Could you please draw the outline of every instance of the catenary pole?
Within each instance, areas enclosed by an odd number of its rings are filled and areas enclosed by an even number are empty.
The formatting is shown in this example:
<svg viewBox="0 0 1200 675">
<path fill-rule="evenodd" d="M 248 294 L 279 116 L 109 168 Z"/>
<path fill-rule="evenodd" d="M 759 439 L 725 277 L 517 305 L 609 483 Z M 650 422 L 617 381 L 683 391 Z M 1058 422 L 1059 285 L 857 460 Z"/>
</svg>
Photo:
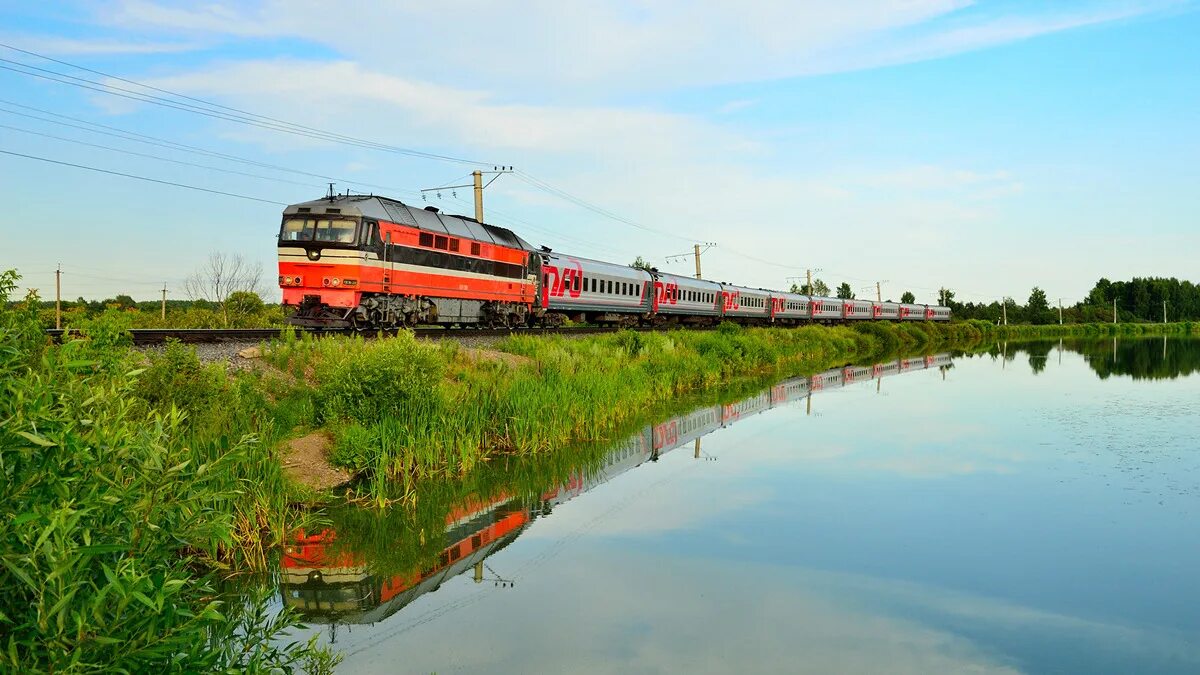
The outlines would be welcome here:
<svg viewBox="0 0 1200 675">
<path fill-rule="evenodd" d="M 695 272 L 695 279 L 702 279 L 701 268 L 701 255 L 700 244 L 694 244 Z"/>
<path fill-rule="evenodd" d="M 55 272 L 56 280 L 56 329 L 61 329 L 61 264 L 59 264 Z"/>
<path fill-rule="evenodd" d="M 474 195 L 475 217 L 476 221 L 480 223 L 484 223 L 483 208 L 483 194 L 482 171 L 478 170 L 472 172 L 473 179 Z"/>
<path fill-rule="evenodd" d="M 161 299 L 161 319 L 165 321 L 166 315 L 166 303 L 167 287 L 165 281 L 163 287 L 161 291 L 162 294 Z"/>
</svg>

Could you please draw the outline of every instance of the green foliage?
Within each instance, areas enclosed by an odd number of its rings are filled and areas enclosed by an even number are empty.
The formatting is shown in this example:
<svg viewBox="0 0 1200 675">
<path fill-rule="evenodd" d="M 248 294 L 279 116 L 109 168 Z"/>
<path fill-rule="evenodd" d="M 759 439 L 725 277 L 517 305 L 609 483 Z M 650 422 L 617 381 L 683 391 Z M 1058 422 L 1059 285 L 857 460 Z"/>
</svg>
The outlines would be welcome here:
<svg viewBox="0 0 1200 675">
<path fill-rule="evenodd" d="M 848 282 L 842 282 L 838 287 L 836 297 L 840 299 L 854 299 L 855 295 Z"/>
<path fill-rule="evenodd" d="M 380 340 L 369 348 L 358 348 L 333 352 L 327 351 L 315 370 L 319 384 L 317 392 L 318 410 L 324 419 L 343 418 L 368 423 L 390 416 L 406 418 L 419 411 L 435 408 L 440 404 L 440 384 L 445 365 L 437 351 L 417 342 L 410 332 L 403 332 L 393 339 Z"/>
<path fill-rule="evenodd" d="M 915 296 L 912 292 L 908 291 L 904 291 L 900 298 L 900 302 L 907 304 L 912 304 L 916 302 Z"/>
<path fill-rule="evenodd" d="M 170 339 L 160 352 L 148 354 L 149 365 L 139 377 L 135 390 L 137 395 L 156 409 L 164 412 L 173 407 L 193 415 L 207 412 L 217 401 L 222 389 L 222 377 L 219 371 L 202 366 L 193 348 Z"/>
<path fill-rule="evenodd" d="M 26 338 L 39 329 L 32 311 L 7 303 L 15 275 L 0 272 L 0 524 L 0 670 L 8 672 L 268 672 L 294 672 L 329 661 L 310 645 L 278 646 L 274 639 L 296 623 L 288 613 L 269 618 L 266 596 L 222 597 L 216 569 L 247 561 L 242 552 L 271 518 L 263 507 L 264 491 L 273 490 L 281 497 L 278 465 L 250 435 L 185 438 L 185 416 L 180 410 L 147 413 L 147 403 L 138 397 L 138 371 L 130 369 L 121 316 L 106 314 L 86 325 L 85 337 L 48 350 Z"/>
<path fill-rule="evenodd" d="M 648 261 L 644 260 L 642 256 L 639 255 L 629 266 L 629 267 L 646 271 L 650 271 L 654 268 Z"/>
</svg>

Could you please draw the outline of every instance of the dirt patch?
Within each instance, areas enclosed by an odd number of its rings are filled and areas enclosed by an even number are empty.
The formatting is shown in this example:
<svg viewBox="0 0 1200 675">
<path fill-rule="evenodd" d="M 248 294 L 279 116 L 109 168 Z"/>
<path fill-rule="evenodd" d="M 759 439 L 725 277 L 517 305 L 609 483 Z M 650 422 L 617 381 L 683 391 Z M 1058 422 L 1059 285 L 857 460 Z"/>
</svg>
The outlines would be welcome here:
<svg viewBox="0 0 1200 675">
<path fill-rule="evenodd" d="M 533 362 L 530 358 L 523 356 L 494 350 L 479 348 L 462 348 L 461 352 L 468 360 L 476 362 L 481 361 L 492 361 L 502 363 L 510 367 L 515 368 Z"/>
<path fill-rule="evenodd" d="M 285 473 L 290 479 L 317 490 L 324 490 L 342 485 L 350 481 L 352 474 L 331 465 L 328 460 L 329 451 L 332 445 L 332 440 L 328 434 L 323 432 L 314 432 L 303 437 L 291 440 L 284 449 L 283 466 Z"/>
</svg>

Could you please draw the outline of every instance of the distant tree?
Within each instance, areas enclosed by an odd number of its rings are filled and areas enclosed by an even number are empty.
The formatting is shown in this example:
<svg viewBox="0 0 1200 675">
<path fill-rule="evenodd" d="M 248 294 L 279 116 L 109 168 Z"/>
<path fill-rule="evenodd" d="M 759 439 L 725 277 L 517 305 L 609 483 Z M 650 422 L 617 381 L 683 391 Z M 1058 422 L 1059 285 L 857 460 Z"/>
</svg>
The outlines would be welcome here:
<svg viewBox="0 0 1200 675">
<path fill-rule="evenodd" d="M 1045 292 L 1038 287 L 1034 287 L 1031 292 L 1030 296 L 1025 309 L 1026 318 L 1032 323 L 1037 324 L 1047 324 L 1050 311 L 1049 306 Z"/>
<path fill-rule="evenodd" d="M 265 305 L 263 301 L 259 295 L 252 291 L 235 291 L 229 295 L 226 303 L 228 312 L 232 315 L 252 315 L 261 313 Z"/>
<path fill-rule="evenodd" d="M 903 303 L 910 304 L 915 303 L 915 298 L 914 294 L 909 291 L 905 291 L 901 296 L 900 302 Z"/>
<path fill-rule="evenodd" d="M 632 268 L 638 269 L 646 271 L 651 271 L 653 268 L 651 264 L 647 261 L 643 259 L 643 257 L 639 255 L 629 266 Z"/>
<path fill-rule="evenodd" d="M 825 297 L 830 297 L 831 290 L 825 282 L 818 278 L 813 283 L 812 293 L 809 294 Z"/>
<path fill-rule="evenodd" d="M 836 297 L 840 299 L 854 299 L 855 295 L 848 282 L 843 282 L 838 286 Z"/>
<path fill-rule="evenodd" d="M 260 289 L 262 269 L 239 254 L 230 255 L 219 252 L 212 252 L 205 263 L 194 273 L 185 280 L 185 290 L 191 299 L 208 301 L 218 308 L 225 326 L 229 325 L 228 299 L 236 292 L 248 292 L 257 294 Z"/>
<path fill-rule="evenodd" d="M 110 300 L 105 301 L 105 305 L 115 307 L 124 310 L 132 309 L 136 307 L 136 303 L 131 296 L 122 294 Z"/>
<path fill-rule="evenodd" d="M 947 307 L 951 307 L 954 301 L 955 293 L 948 288 L 942 287 L 938 293 L 938 304 Z"/>
<path fill-rule="evenodd" d="M 790 288 L 790 292 L 794 294 L 809 295 L 807 284 L 800 285 L 793 283 Z"/>
</svg>

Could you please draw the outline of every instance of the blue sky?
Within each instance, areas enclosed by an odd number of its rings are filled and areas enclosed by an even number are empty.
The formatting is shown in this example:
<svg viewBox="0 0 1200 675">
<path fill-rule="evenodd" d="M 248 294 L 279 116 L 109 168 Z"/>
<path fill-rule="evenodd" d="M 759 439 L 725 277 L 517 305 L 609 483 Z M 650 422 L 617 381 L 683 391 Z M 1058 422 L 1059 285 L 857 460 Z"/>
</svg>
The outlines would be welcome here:
<svg viewBox="0 0 1200 675">
<path fill-rule="evenodd" d="M 528 174 L 646 227 L 637 228 L 580 208 L 514 176 L 502 176 L 486 193 L 488 220 L 511 226 L 531 241 L 581 255 L 625 263 L 639 254 L 670 270 L 689 274 L 692 262 L 666 262 L 698 240 L 718 243 L 703 259 L 709 278 L 779 289 L 811 267 L 832 286 L 846 280 L 863 296 L 877 279 L 893 299 L 905 289 L 928 301 L 943 284 L 968 301 L 1027 296 L 1032 285 L 1073 303 L 1101 276 L 1172 275 L 1198 280 L 1200 115 L 1200 14 L 1186 1 L 974 2 L 955 0 L 823 2 L 580 3 L 346 4 L 339 11 L 316 1 L 174 3 L 150 0 L 28 4 L 1 9 L 0 42 L 125 78 L 284 120 L 404 148 L 516 166 Z M 11 208 L 0 224 L 0 267 L 17 267 L 46 296 L 53 294 L 53 267 L 63 263 L 65 296 L 101 297 L 124 292 L 149 299 L 165 281 L 175 297 L 183 297 L 182 281 L 212 251 L 241 252 L 261 266 L 272 296 L 273 239 L 282 206 L 153 184 L 0 154 L 0 185 Z M 412 202 L 421 188 L 459 182 L 473 167 L 309 139 L 152 106 L 0 69 L 0 149 L 287 203 L 321 195 L 324 180 L 138 143 L 12 114 L 47 116 L 16 104 L 299 171 L 337 177 L 339 188 L 381 192 Z M 34 135 L 30 131 L 275 179 L 232 175 Z M 0 47 L 0 58 L 92 79 L 98 76 Z M 468 191 L 429 201 L 449 211 L 471 213 Z"/>
</svg>

